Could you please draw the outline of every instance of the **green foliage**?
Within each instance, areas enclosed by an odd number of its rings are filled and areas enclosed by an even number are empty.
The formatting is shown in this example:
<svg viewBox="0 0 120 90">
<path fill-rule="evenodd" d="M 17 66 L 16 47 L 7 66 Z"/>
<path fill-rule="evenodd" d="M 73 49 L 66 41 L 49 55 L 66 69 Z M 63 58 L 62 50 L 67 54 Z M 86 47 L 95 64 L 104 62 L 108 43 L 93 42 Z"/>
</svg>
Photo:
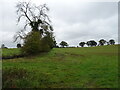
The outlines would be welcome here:
<svg viewBox="0 0 120 90">
<path fill-rule="evenodd" d="M 42 51 L 41 42 L 41 37 L 39 33 L 40 32 L 35 31 L 37 32 L 33 31 L 35 32 L 31 32 L 26 36 L 23 47 L 22 48 L 22 52 L 25 54 L 34 54 L 38 53 Z"/>
<path fill-rule="evenodd" d="M 8 76 L 13 75 L 14 77 L 12 77 L 13 81 L 8 80 L 4 81 L 9 83 L 9 84 L 17 86 L 17 88 L 23 87 L 23 88 L 27 87 L 32 88 L 42 88 L 40 87 L 49 88 L 117 88 L 118 86 L 118 45 L 112 45 L 108 46 L 89 47 L 81 48 L 54 48 L 51 52 L 45 53 L 43 53 L 39 55 L 26 58 L 22 58 L 6 60 L 3 60 L 2 66 L 6 73 L 9 73 L 6 75 L 2 77 L 5 78 Z M 26 76 L 26 74 L 21 74 L 21 77 L 25 76 L 24 77 L 26 78 L 18 78 L 20 73 L 23 68 L 24 70 L 22 71 L 26 71 L 26 72 L 28 76 Z M 7 88 L 7 84 L 4 83 L 3 86 Z M 17 75 L 18 75 L 17 78 L 15 78 L 16 76 L 13 74 L 18 73 Z M 7 71 L 6 68 L 9 69 L 10 67 L 10 71 Z M 17 69 L 14 69 L 15 66 Z"/>
<path fill-rule="evenodd" d="M 54 40 L 53 33 L 51 32 L 46 32 L 46 36 L 44 36 L 42 40 L 43 44 L 47 46 L 48 48 L 48 50 L 53 48 L 54 47 L 54 43 L 55 39 Z"/>
<path fill-rule="evenodd" d="M 69 45 L 68 44 L 68 43 L 64 41 L 63 41 L 59 44 L 63 47 L 67 46 L 66 47 Z"/>
<path fill-rule="evenodd" d="M 46 36 L 42 37 L 41 36 L 40 32 L 38 31 L 33 31 L 31 32 L 26 36 L 23 47 L 22 49 L 23 53 L 28 54 L 37 54 L 41 52 L 46 52 L 50 51 L 53 47 L 53 43 L 54 45 L 53 40 L 53 36 L 51 32 L 47 32 Z"/>
</svg>

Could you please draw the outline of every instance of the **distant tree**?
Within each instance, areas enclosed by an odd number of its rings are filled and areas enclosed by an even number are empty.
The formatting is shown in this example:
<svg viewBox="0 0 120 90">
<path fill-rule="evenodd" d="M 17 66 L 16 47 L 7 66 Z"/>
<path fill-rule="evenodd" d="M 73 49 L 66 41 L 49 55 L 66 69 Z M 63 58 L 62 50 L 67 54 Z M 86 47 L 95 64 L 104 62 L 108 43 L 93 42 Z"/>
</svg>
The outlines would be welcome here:
<svg viewBox="0 0 120 90">
<path fill-rule="evenodd" d="M 85 43 L 86 42 L 81 42 L 78 44 L 82 47 L 84 47 Z"/>
<path fill-rule="evenodd" d="M 60 46 L 57 46 L 57 43 L 55 39 L 54 38 L 53 44 L 53 48 L 58 48 Z"/>
<path fill-rule="evenodd" d="M 69 45 L 68 44 L 68 43 L 64 41 L 63 41 L 59 44 L 63 47 L 67 46 L 66 47 Z"/>
<path fill-rule="evenodd" d="M 86 44 L 88 47 L 91 46 L 91 42 L 89 41 L 88 40 Z"/>
<path fill-rule="evenodd" d="M 102 39 L 99 41 L 99 45 L 102 46 L 106 43 L 106 40 Z"/>
<path fill-rule="evenodd" d="M 2 43 L 1 48 L 5 48 L 5 45 L 3 44 Z"/>
<path fill-rule="evenodd" d="M 17 48 L 21 48 L 21 44 L 18 43 L 17 46 Z"/>
<path fill-rule="evenodd" d="M 96 46 L 97 44 L 98 43 L 93 40 L 91 40 L 86 43 L 88 46 L 88 47 L 91 46 Z"/>
<path fill-rule="evenodd" d="M 5 48 L 8 49 L 3 43 L 1 46 L 1 48 Z"/>
<path fill-rule="evenodd" d="M 111 45 L 109 44 L 111 43 L 107 42 L 106 41 L 107 45 Z"/>
<path fill-rule="evenodd" d="M 96 46 L 97 44 L 98 43 L 93 40 L 90 41 L 91 43 L 90 42 L 91 46 Z"/>
<path fill-rule="evenodd" d="M 57 44 L 55 48 L 59 48 L 59 46 Z"/>
<path fill-rule="evenodd" d="M 109 44 L 112 45 L 116 44 L 115 43 L 115 40 L 111 39 L 110 41 L 109 39 Z"/>
</svg>

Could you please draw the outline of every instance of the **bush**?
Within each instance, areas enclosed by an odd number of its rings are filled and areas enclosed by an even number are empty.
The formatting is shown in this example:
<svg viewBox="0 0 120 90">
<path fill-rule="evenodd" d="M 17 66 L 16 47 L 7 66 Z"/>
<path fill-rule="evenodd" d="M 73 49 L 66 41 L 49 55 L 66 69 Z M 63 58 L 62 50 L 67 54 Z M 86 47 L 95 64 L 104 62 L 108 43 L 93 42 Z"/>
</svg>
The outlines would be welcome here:
<svg viewBox="0 0 120 90">
<path fill-rule="evenodd" d="M 53 42 L 51 37 L 48 36 L 42 37 L 39 31 L 34 31 L 30 32 L 25 38 L 24 43 L 22 50 L 23 53 L 28 55 L 33 54 L 31 55 L 36 54 L 37 54 L 41 52 L 47 52 L 51 50 L 52 48 L 50 47 L 52 47 L 51 43 Z"/>
<path fill-rule="evenodd" d="M 40 48 L 41 40 L 40 41 L 41 37 L 39 33 L 40 32 L 31 32 L 25 37 L 24 44 L 22 50 L 24 54 L 35 54 L 41 51 L 41 46 Z"/>
</svg>

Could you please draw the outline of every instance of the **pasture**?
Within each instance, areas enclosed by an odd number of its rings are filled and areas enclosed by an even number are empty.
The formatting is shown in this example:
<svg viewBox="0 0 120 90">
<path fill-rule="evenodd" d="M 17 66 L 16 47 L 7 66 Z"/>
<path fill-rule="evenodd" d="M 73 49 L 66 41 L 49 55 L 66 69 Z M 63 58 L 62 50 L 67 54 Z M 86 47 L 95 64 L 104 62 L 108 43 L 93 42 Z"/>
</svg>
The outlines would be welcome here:
<svg viewBox="0 0 120 90">
<path fill-rule="evenodd" d="M 2 61 L 3 75 L 3 88 L 117 88 L 118 86 L 118 45 L 111 45 L 107 46 L 87 47 L 80 48 L 82 47 L 76 48 L 55 48 L 50 51 L 51 52 L 39 54 L 35 56 L 30 56 L 28 57 L 11 59 Z M 7 56 L 16 54 L 20 54 L 20 50 L 18 49 L 4 49 L 2 54 L 3 56 Z"/>
</svg>

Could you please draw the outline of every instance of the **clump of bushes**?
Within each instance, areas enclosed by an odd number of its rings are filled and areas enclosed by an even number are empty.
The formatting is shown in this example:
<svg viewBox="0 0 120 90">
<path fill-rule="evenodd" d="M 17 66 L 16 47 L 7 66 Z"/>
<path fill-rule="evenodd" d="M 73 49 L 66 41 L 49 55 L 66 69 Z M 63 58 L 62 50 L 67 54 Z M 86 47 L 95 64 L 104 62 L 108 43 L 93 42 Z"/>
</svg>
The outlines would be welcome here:
<svg viewBox="0 0 120 90">
<path fill-rule="evenodd" d="M 41 48 L 40 45 L 41 43 L 40 40 L 41 42 L 40 37 L 41 37 L 39 33 L 37 32 L 30 32 L 25 38 L 23 47 L 22 48 L 22 52 L 25 54 L 35 54 L 39 52 L 40 50 L 41 52 Z"/>
<path fill-rule="evenodd" d="M 22 52 L 25 54 L 29 55 L 32 54 L 36 54 L 42 52 L 46 52 L 50 51 L 53 47 L 53 37 L 49 35 L 47 35 L 43 37 L 41 36 L 40 32 L 37 31 L 33 31 L 31 32 L 25 37 L 24 44 L 22 48 Z"/>
</svg>

